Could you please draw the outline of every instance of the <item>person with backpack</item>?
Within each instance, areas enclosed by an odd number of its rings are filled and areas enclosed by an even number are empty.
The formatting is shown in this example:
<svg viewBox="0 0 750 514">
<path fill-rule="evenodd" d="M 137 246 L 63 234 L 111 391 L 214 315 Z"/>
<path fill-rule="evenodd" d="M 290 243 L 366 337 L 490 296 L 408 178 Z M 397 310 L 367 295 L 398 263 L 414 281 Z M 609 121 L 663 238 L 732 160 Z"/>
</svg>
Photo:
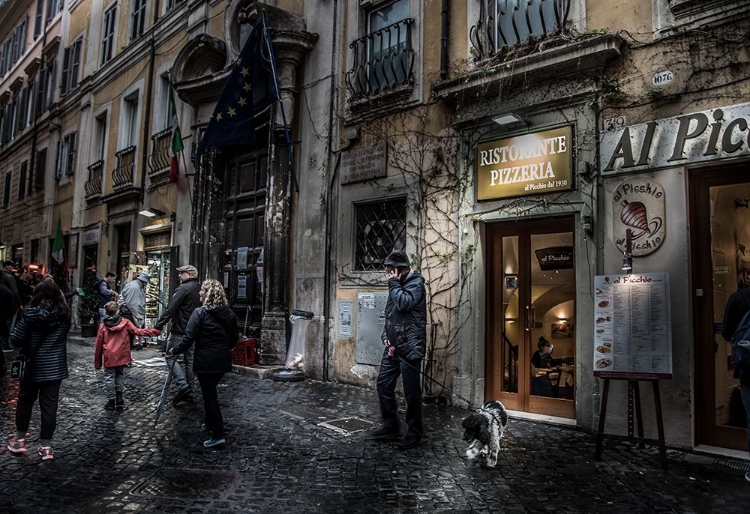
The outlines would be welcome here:
<svg viewBox="0 0 750 514">
<path fill-rule="evenodd" d="M 741 288 L 730 295 L 725 308 L 723 323 L 722 337 L 727 341 L 734 341 L 739 338 L 746 339 L 750 338 L 750 316 L 746 316 L 750 311 L 750 288 Z M 750 452 L 750 364 L 736 364 L 734 372 L 734 378 L 739 378 L 741 395 L 746 417 L 748 451 Z M 745 477 L 746 481 L 750 482 L 750 472 L 746 472 Z M 733 357 L 735 352 L 733 346 Z"/>
</svg>

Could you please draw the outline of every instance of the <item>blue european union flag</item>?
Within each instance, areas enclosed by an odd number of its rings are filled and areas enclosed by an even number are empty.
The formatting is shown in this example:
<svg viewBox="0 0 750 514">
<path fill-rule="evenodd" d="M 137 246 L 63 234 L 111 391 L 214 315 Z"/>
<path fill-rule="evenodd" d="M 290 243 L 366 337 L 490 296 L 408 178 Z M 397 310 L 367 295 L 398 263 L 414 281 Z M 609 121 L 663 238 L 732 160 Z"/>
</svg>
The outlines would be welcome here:
<svg viewBox="0 0 750 514">
<path fill-rule="evenodd" d="M 200 157 L 209 146 L 222 147 L 255 143 L 255 116 L 279 99 L 277 79 L 275 73 L 275 65 L 268 28 L 263 14 L 257 20 L 228 78 L 210 121 L 196 151 L 196 157 Z"/>
</svg>

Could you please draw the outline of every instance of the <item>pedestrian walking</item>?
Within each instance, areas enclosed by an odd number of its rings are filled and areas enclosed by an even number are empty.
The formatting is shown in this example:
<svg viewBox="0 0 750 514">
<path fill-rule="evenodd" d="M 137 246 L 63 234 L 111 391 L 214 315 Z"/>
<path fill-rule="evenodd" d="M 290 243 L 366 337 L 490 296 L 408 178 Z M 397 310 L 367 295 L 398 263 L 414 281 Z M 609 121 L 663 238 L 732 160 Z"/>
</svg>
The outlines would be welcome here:
<svg viewBox="0 0 750 514">
<path fill-rule="evenodd" d="M 399 445 L 400 449 L 409 449 L 418 445 L 423 435 L 422 414 L 422 400 L 420 380 L 421 361 L 424 357 L 426 346 L 426 304 L 424 280 L 419 272 L 412 270 L 408 257 L 404 251 L 393 251 L 384 262 L 389 291 L 385 309 L 385 325 L 381 337 L 384 349 L 377 381 L 377 386 L 383 425 L 370 436 L 375 439 L 384 439 L 401 436 L 395 392 L 398 377 L 401 376 L 407 406 L 406 415 L 407 433 Z"/>
<path fill-rule="evenodd" d="M 123 288 L 122 292 L 117 301 L 120 308 L 120 315 L 126 319 L 130 320 L 136 328 L 144 328 L 146 307 L 146 289 L 150 281 L 151 277 L 149 273 L 145 272 L 139 275 L 136 279 L 131 281 Z M 136 344 L 136 336 L 134 332 L 130 337 L 130 347 L 138 351 L 143 347 L 140 343 Z"/>
<path fill-rule="evenodd" d="M 15 300 L 16 304 L 20 307 L 22 304 L 21 298 L 18 289 L 18 285 L 15 274 L 15 263 L 9 260 L 3 261 L 3 269 L 0 278 L 0 282 L 11 290 Z"/>
<path fill-rule="evenodd" d="M 739 325 L 743 317 L 750 309 L 750 287 L 742 287 L 730 295 L 725 308 L 723 323 L 722 337 L 727 341 L 732 341 Z M 740 379 L 740 391 L 746 417 L 746 429 L 748 449 L 750 452 L 750 366 L 739 364 L 735 366 L 734 377 Z M 750 471 L 745 473 L 745 479 L 750 483 Z"/>
<path fill-rule="evenodd" d="M 70 312 L 58 287 L 52 282 L 42 281 L 34 290 L 30 305 L 23 313 L 11 336 L 13 346 L 21 349 L 20 353 L 28 357 L 26 376 L 20 383 L 16 412 L 16 434 L 7 447 L 14 454 L 26 453 L 26 436 L 28 431 L 34 403 L 38 400 L 41 413 L 41 430 L 39 436 L 38 452 L 43 461 L 53 459 L 51 444 L 56 425 L 59 395 L 62 381 L 68 377 L 67 352 L 67 338 L 70 327 Z"/>
<path fill-rule="evenodd" d="M 12 350 L 12 346 L 10 343 L 10 336 L 11 326 L 18 309 L 15 299 L 11 290 L 0 282 L 0 345 L 3 350 Z M 0 363 L 0 366 L 4 366 L 4 358 L 2 363 Z"/>
<path fill-rule="evenodd" d="M 106 315 L 104 307 L 109 301 L 117 301 L 117 293 L 111 288 L 115 285 L 116 279 L 116 274 L 110 271 L 108 271 L 103 279 L 97 280 L 94 285 L 94 289 L 96 293 L 98 301 L 98 307 L 100 318 L 103 321 Z"/>
<path fill-rule="evenodd" d="M 236 315 L 229 306 L 223 287 L 218 281 L 210 279 L 203 282 L 199 294 L 202 306 L 195 309 L 191 315 L 184 336 L 167 352 L 172 356 L 195 348 L 193 369 L 198 378 L 204 402 L 205 420 L 203 428 L 212 436 L 202 444 L 207 447 L 225 444 L 224 425 L 217 394 L 217 387 L 225 373 L 231 371 L 231 351 L 237 342 L 238 336 Z"/>
<path fill-rule="evenodd" d="M 108 410 L 122 410 L 124 406 L 124 368 L 132 362 L 130 340 L 133 334 L 152 337 L 160 334 L 161 330 L 151 329 L 143 329 L 135 327 L 132 322 L 118 314 L 118 305 L 114 302 L 110 302 L 105 305 L 106 317 L 98 330 L 95 347 L 94 366 L 98 371 L 103 365 L 105 369 L 104 383 L 108 400 L 104 408 Z"/>
<path fill-rule="evenodd" d="M 172 382 L 178 390 L 172 402 L 187 401 L 193 401 L 192 386 L 194 381 L 193 366 L 193 359 L 194 349 L 191 347 L 184 352 L 185 371 L 179 364 L 174 364 L 176 358 L 168 352 L 181 338 L 184 334 L 189 320 L 193 312 L 201 303 L 199 296 L 200 285 L 197 279 L 198 275 L 197 269 L 191 265 L 186 265 L 177 268 L 178 276 L 180 282 L 162 315 L 155 324 L 155 328 L 161 330 L 167 323 L 171 322 L 169 335 L 166 344 L 165 353 L 167 365 L 173 369 L 174 378 Z"/>
</svg>

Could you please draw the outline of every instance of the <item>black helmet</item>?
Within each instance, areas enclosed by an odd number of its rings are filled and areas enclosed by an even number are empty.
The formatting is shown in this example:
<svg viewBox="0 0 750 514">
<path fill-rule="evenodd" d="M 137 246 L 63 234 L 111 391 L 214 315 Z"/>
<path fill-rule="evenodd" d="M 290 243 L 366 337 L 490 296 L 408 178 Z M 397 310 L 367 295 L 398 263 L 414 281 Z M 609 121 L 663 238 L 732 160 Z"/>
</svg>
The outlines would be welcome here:
<svg viewBox="0 0 750 514">
<path fill-rule="evenodd" d="M 410 263 L 409 259 L 407 255 L 404 251 L 392 251 L 385 260 L 384 263 L 385 266 L 392 266 L 397 268 L 402 267 L 410 268 Z"/>
</svg>

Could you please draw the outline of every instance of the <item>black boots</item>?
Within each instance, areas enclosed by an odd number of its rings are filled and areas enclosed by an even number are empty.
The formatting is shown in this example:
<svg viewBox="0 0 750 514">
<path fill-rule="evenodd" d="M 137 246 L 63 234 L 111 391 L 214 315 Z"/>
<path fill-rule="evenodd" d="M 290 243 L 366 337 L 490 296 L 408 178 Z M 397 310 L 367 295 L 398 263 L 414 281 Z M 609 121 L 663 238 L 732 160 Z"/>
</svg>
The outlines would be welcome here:
<svg viewBox="0 0 750 514">
<path fill-rule="evenodd" d="M 117 392 L 116 394 L 115 407 L 118 411 L 124 409 L 124 400 L 121 392 Z"/>
</svg>

